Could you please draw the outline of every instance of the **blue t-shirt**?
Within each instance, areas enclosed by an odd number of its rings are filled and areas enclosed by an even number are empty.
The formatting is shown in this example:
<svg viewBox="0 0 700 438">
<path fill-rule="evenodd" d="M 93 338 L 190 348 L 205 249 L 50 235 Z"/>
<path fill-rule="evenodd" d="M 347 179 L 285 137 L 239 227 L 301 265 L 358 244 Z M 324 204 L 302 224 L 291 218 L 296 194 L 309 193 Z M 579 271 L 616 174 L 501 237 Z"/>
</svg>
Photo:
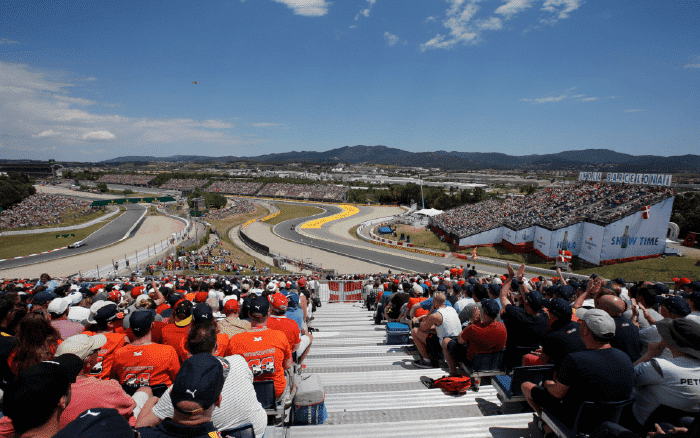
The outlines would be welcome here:
<svg viewBox="0 0 700 438">
<path fill-rule="evenodd" d="M 303 310 L 297 307 L 293 308 L 288 308 L 287 312 L 285 314 L 286 317 L 293 320 L 297 323 L 298 326 L 300 331 L 302 330 L 303 320 Z"/>
</svg>

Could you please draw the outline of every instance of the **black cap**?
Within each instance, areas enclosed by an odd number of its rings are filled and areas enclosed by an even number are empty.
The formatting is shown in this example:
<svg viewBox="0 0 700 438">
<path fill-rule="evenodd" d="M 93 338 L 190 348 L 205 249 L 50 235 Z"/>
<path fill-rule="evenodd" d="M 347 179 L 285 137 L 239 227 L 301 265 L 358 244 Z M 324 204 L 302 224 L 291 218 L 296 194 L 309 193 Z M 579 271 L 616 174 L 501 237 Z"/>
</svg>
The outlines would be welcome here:
<svg viewBox="0 0 700 438">
<path fill-rule="evenodd" d="M 690 307 L 683 297 L 679 296 L 656 296 L 656 302 L 665 307 L 672 313 L 679 316 L 684 317 L 691 313 Z"/>
<path fill-rule="evenodd" d="M 206 321 L 213 322 L 213 313 L 212 309 L 208 304 L 204 303 L 199 303 L 193 308 L 192 313 L 194 323 L 198 323 Z"/>
<path fill-rule="evenodd" d="M 146 334 L 151 327 L 155 317 L 155 315 L 153 311 L 149 309 L 142 309 L 134 312 L 130 315 L 129 320 L 129 325 L 135 335 L 140 336 Z"/>
<path fill-rule="evenodd" d="M 570 285 L 562 285 L 564 286 L 560 286 L 556 292 L 557 297 L 561 298 L 567 301 L 570 301 L 572 297 L 573 299 L 574 293 L 574 289 L 575 288 Z"/>
<path fill-rule="evenodd" d="M 188 300 L 181 300 L 175 307 L 173 313 L 180 318 L 186 318 L 191 316 L 192 314 L 193 303 Z"/>
<path fill-rule="evenodd" d="M 500 311 L 500 307 L 498 304 L 496 299 L 482 299 L 481 302 L 481 307 L 484 313 L 489 317 L 494 318 L 498 315 Z"/>
<path fill-rule="evenodd" d="M 561 298 L 554 298 L 552 299 L 543 301 L 542 305 L 549 310 L 549 313 L 559 318 L 571 318 L 573 312 L 571 306 L 568 301 Z"/>
<path fill-rule="evenodd" d="M 82 413 L 57 433 L 53 438 L 134 438 L 134 432 L 129 423 L 116 409 L 108 408 L 92 408 Z"/>
<path fill-rule="evenodd" d="M 224 380 L 223 367 L 220 361 L 214 356 L 208 353 L 201 353 L 193 356 L 184 361 L 173 383 L 171 394 L 171 399 L 173 407 L 180 412 L 189 413 L 178 408 L 178 403 L 185 401 L 193 401 L 199 404 L 205 410 L 212 406 L 217 400 L 220 394 L 224 384 Z"/>
<path fill-rule="evenodd" d="M 535 290 L 524 295 L 526 299 L 530 305 L 534 310 L 540 310 L 542 307 L 542 302 L 543 298 L 541 293 L 540 292 Z"/>
<path fill-rule="evenodd" d="M 251 316 L 258 315 L 263 316 L 263 317 L 268 315 L 269 307 L 269 301 L 267 297 L 259 296 L 254 296 L 250 301 L 250 306 L 248 311 Z"/>
<path fill-rule="evenodd" d="M 68 391 L 69 387 L 73 383 L 83 367 L 83 360 L 74 354 L 63 354 L 48 361 L 44 361 L 33 365 L 20 372 L 16 379 L 11 382 L 4 393 L 3 408 L 4 414 L 11 419 L 17 433 L 20 434 L 46 423 L 61 399 Z"/>
</svg>

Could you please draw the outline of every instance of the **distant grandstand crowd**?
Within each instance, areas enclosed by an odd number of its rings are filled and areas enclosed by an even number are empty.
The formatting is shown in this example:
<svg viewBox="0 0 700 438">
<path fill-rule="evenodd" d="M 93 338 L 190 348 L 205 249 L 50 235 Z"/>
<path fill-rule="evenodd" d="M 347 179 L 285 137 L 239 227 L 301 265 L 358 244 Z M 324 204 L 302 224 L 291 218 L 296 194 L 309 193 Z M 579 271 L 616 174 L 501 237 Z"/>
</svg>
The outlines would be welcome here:
<svg viewBox="0 0 700 438">
<path fill-rule="evenodd" d="M 185 191 L 192 191 L 198 188 L 202 188 L 207 184 L 208 180 L 204 179 L 173 179 L 175 178 L 169 180 L 159 188 L 165 189 L 169 189 Z"/>
<path fill-rule="evenodd" d="M 303 185 L 299 184 L 269 183 L 258 192 L 258 196 L 291 198 L 296 199 L 331 200 L 342 201 L 349 188 L 343 186 L 325 185 Z"/>
<path fill-rule="evenodd" d="M 600 183 L 596 184 L 578 183 L 564 188 L 545 188 L 532 195 L 523 197 L 510 197 L 504 200 L 489 200 L 471 205 L 465 205 L 445 212 L 432 218 L 431 223 L 447 233 L 462 238 L 503 226 L 516 230 L 537 226 L 552 230 L 558 229 L 584 221 L 584 220 L 605 225 L 642 210 L 645 206 L 654 204 L 673 195 L 673 190 L 664 187 L 610 184 Z"/>
<path fill-rule="evenodd" d="M 107 174 L 102 176 L 95 182 L 99 183 L 114 184 L 118 184 L 140 186 L 148 186 L 155 177 L 152 175 L 125 175 L 111 174 Z"/>
<path fill-rule="evenodd" d="M 5 230 L 17 228 L 53 225 L 72 220 L 91 213 L 97 210 L 97 207 L 90 207 L 91 202 L 67 197 L 45 194 L 36 194 L 30 196 L 14 207 L 0 213 L 0 230 Z"/>
<path fill-rule="evenodd" d="M 206 191 L 214 193 L 234 194 L 241 195 L 253 195 L 264 185 L 262 183 L 231 181 L 215 181 L 213 184 L 206 188 Z"/>
<path fill-rule="evenodd" d="M 214 210 L 210 210 L 207 214 L 207 219 L 224 219 L 231 216 L 239 214 L 248 213 L 252 213 L 255 209 L 255 205 L 251 201 L 243 199 L 233 199 L 235 200 L 230 200 L 226 207 L 220 209 Z"/>
<path fill-rule="evenodd" d="M 312 185 L 277 183 L 266 184 L 254 182 L 245 182 L 233 180 L 226 180 L 222 181 L 215 181 L 209 186 L 205 188 L 206 192 L 236 195 L 275 197 L 297 199 L 305 199 L 322 201 L 344 201 L 349 188 L 343 186 L 327 185 Z M 110 175 L 102 175 L 96 182 L 103 182 L 109 184 L 116 184 L 145 186 L 151 184 L 155 177 L 151 175 Z M 159 188 L 185 191 L 189 191 L 206 186 L 208 179 L 180 179 L 172 178 L 165 183 Z"/>
</svg>

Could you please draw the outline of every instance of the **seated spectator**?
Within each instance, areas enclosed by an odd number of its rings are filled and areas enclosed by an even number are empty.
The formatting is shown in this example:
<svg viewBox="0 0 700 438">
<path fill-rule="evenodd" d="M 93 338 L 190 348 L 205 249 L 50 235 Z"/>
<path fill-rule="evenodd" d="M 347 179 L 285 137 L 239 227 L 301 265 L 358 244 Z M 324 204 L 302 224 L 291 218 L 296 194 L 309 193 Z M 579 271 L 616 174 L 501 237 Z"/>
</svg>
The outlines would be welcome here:
<svg viewBox="0 0 700 438">
<path fill-rule="evenodd" d="M 116 409 L 104 408 L 89 409 L 82 413 L 74 420 L 63 428 L 52 438 L 134 438 L 134 431 L 127 421 L 122 417 Z"/>
<path fill-rule="evenodd" d="M 52 437 L 61 429 L 60 420 L 62 414 L 69 404 L 71 399 L 71 386 L 80 372 L 84 362 L 76 355 L 66 354 L 52 359 L 34 364 L 21 372 L 13 382 L 11 382 L 4 395 L 3 412 L 11 420 L 15 436 L 19 438 L 32 437 Z M 11 432 L 7 433 L 3 430 L 3 436 L 13 436 Z"/>
<path fill-rule="evenodd" d="M 91 371 L 90 376 L 102 379 L 109 379 L 114 361 L 114 353 L 129 342 L 127 336 L 122 332 L 116 333 L 114 329 L 121 328 L 121 321 L 123 317 L 123 313 L 119 312 L 116 304 L 109 301 L 98 301 L 90 307 L 90 315 L 86 321 L 91 325 L 88 327 L 94 331 L 86 330 L 82 333 L 89 335 L 104 335 L 108 341 L 99 349 L 97 362 Z"/>
<path fill-rule="evenodd" d="M 68 320 L 69 305 L 73 302 L 69 297 L 59 297 L 52 300 L 49 304 L 47 309 L 51 317 L 51 325 L 55 327 L 60 333 L 62 339 L 66 339 L 71 336 L 80 333 L 84 330 L 84 326 L 80 323 Z"/>
<path fill-rule="evenodd" d="M 50 323 L 43 314 L 29 313 L 20 321 L 16 336 L 17 341 L 8 358 L 9 367 L 13 375 L 16 376 L 23 370 L 34 364 L 49 360 L 54 356 L 58 344 L 61 340 L 60 334 Z"/>
<path fill-rule="evenodd" d="M 656 323 L 660 335 L 668 349 L 672 352 L 673 357 L 669 359 L 657 357 L 640 363 L 635 366 L 634 390 L 633 395 L 635 400 L 632 411 L 637 424 L 627 426 L 641 432 L 647 432 L 642 427 L 655 409 L 662 405 L 692 414 L 697 413 L 700 408 L 700 386 L 696 383 L 700 381 L 700 323 L 686 318 L 680 318 L 672 319 L 668 318 Z"/>
<path fill-rule="evenodd" d="M 148 310 L 141 310 L 133 313 L 131 317 L 131 329 L 136 337 L 131 344 L 127 344 L 116 351 L 111 376 L 118 381 L 129 392 L 134 392 L 143 386 L 155 387 L 158 395 L 168 386 L 172 383 L 180 368 L 180 362 L 176 351 L 172 346 L 152 343 L 151 332 L 155 312 Z"/>
<path fill-rule="evenodd" d="M 527 401 L 539 416 L 544 408 L 564 423 L 567 427 L 571 428 L 579 407 L 585 401 L 623 401 L 629 399 L 632 392 L 634 377 L 634 369 L 628 356 L 619 350 L 610 347 L 610 341 L 615 335 L 615 322 L 607 313 L 599 309 L 583 309 L 578 311 L 582 339 L 588 350 L 568 354 L 560 366 L 555 382 L 547 379 L 541 387 L 530 382 L 522 383 L 522 391 Z M 547 433 L 552 431 L 545 428 Z"/>
<path fill-rule="evenodd" d="M 554 364 L 557 370 L 561 363 L 566 356 L 571 353 L 585 350 L 586 347 L 581 338 L 579 330 L 579 323 L 571 321 L 572 315 L 572 310 L 570 304 L 566 301 L 560 298 L 553 298 L 544 302 L 544 307 L 548 310 L 549 322 L 549 328 L 547 333 L 542 340 L 542 348 L 532 353 L 523 356 L 522 366 L 528 366 L 550 364 Z"/>
<path fill-rule="evenodd" d="M 225 363 L 227 371 L 223 388 L 221 405 L 214 409 L 211 420 L 216 429 L 223 430 L 238 427 L 247 423 L 252 423 L 257 437 L 263 435 L 267 424 L 267 417 L 265 411 L 257 400 L 253 384 L 253 375 L 244 358 L 238 354 L 220 358 L 221 362 Z M 187 349 L 195 356 L 203 353 L 212 354 L 216 348 L 217 339 L 215 327 L 211 324 L 202 324 L 192 328 L 188 335 L 187 344 Z M 164 392 L 162 397 L 157 400 L 151 411 L 144 410 L 138 419 L 137 427 L 146 427 L 155 426 L 167 418 L 173 418 L 174 410 L 169 390 Z"/>
<path fill-rule="evenodd" d="M 240 318 L 240 306 L 238 301 L 234 295 L 225 302 L 223 311 L 226 316 L 224 319 L 217 321 L 219 332 L 224 333 L 230 337 L 236 334 L 251 330 L 250 321 L 242 320 Z"/>
<path fill-rule="evenodd" d="M 501 351 L 505 347 L 507 334 L 504 324 L 495 320 L 501 310 L 495 300 L 487 299 L 481 301 L 480 306 L 475 309 L 473 318 L 467 327 L 455 338 L 445 337 L 442 344 L 444 356 L 452 375 L 458 375 L 457 363 L 462 362 L 471 365 L 477 353 L 495 353 Z M 474 379 L 472 384 L 478 387 L 479 379 Z"/>
<path fill-rule="evenodd" d="M 641 343 L 638 328 L 629 320 L 623 315 L 626 308 L 626 303 L 620 298 L 616 296 L 606 295 L 601 297 L 597 301 L 597 307 L 607 312 L 615 320 L 616 326 L 615 336 L 611 342 L 611 346 L 619 349 L 627 354 L 634 363 L 641 357 Z"/>
<path fill-rule="evenodd" d="M 173 383 L 170 393 L 170 398 L 173 408 L 173 414 L 171 418 L 166 418 L 156 426 L 138 428 L 137 431 L 142 438 L 183 437 L 204 437 L 219 436 L 217 429 L 211 421 L 214 409 L 220 406 L 222 398 L 221 394 L 225 383 L 224 370 L 220 361 L 209 353 L 201 353 L 185 360 Z"/>
<path fill-rule="evenodd" d="M 433 313 L 420 317 L 420 325 L 412 329 L 413 342 L 417 347 L 420 357 L 412 363 L 421 368 L 434 368 L 438 366 L 437 355 L 441 349 L 442 342 L 445 337 L 453 338 L 458 336 L 461 331 L 461 325 L 459 318 L 454 308 L 445 306 L 446 299 L 445 294 L 441 292 L 436 292 L 432 299 Z M 433 338 L 429 345 L 428 338 Z"/>
</svg>

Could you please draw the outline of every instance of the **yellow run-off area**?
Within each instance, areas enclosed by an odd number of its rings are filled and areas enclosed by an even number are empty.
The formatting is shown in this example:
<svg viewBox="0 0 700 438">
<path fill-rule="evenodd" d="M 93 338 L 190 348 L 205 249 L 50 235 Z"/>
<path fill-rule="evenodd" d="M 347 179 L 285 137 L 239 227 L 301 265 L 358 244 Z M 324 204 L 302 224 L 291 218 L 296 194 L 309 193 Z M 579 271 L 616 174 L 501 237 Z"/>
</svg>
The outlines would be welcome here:
<svg viewBox="0 0 700 438">
<path fill-rule="evenodd" d="M 300 227 L 303 229 L 319 229 L 325 224 L 332 221 L 349 217 L 358 213 L 359 209 L 357 207 L 350 205 L 339 205 L 339 207 L 343 209 L 343 212 L 337 214 L 332 216 L 316 219 L 305 223 Z"/>
</svg>

